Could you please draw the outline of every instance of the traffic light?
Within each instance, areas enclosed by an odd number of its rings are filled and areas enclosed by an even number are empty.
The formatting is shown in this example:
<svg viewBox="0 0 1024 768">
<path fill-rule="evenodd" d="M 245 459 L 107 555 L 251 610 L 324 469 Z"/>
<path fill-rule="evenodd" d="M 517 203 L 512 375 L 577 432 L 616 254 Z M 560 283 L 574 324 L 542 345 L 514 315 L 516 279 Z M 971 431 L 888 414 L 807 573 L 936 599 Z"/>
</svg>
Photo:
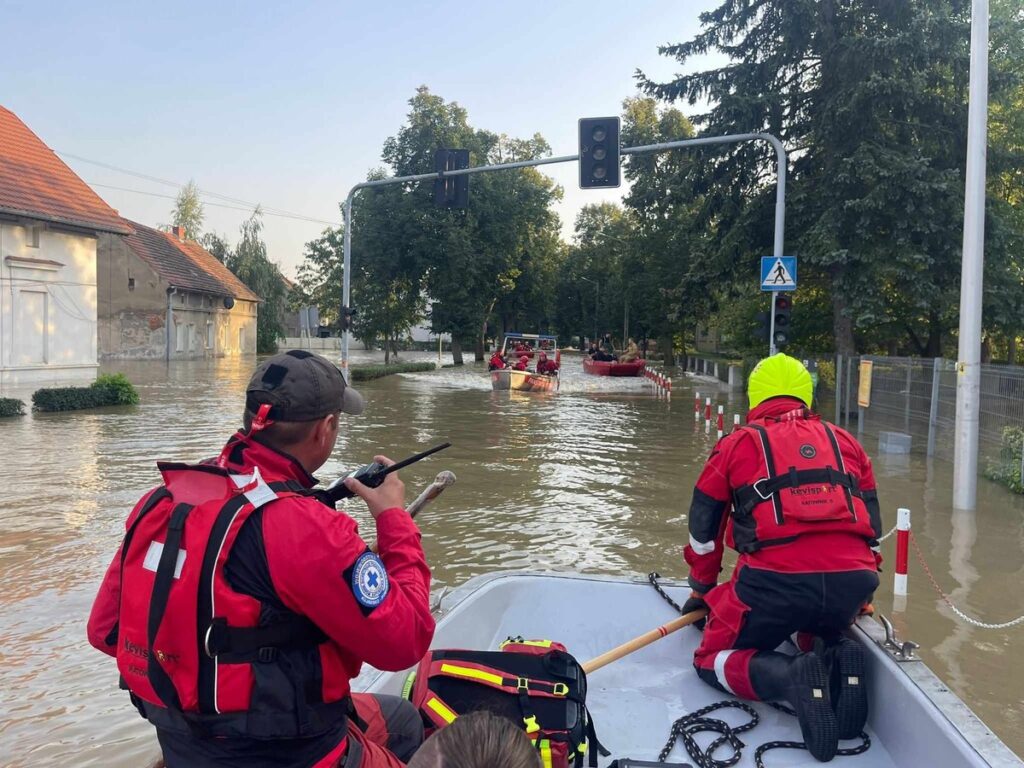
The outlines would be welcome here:
<svg viewBox="0 0 1024 768">
<path fill-rule="evenodd" d="M 579 123 L 579 154 L 580 188 L 612 188 L 620 186 L 620 147 L 619 143 L 620 121 L 618 117 L 604 117 L 602 118 L 580 118 Z"/>
<path fill-rule="evenodd" d="M 758 324 L 756 329 L 755 338 L 760 342 L 767 345 L 770 340 L 770 313 L 766 312 L 760 312 L 757 316 L 757 320 Z"/>
<path fill-rule="evenodd" d="M 789 295 L 782 293 L 775 293 L 773 300 L 775 321 L 774 336 L 774 342 L 776 349 L 780 349 L 786 345 L 790 339 L 790 328 L 792 309 L 792 300 Z"/>
<path fill-rule="evenodd" d="M 469 175 L 459 175 L 459 176 L 438 178 L 434 183 L 434 201 L 436 206 L 451 208 L 466 208 L 468 204 Z M 440 148 L 435 152 L 435 172 L 441 172 L 464 169 L 469 167 L 469 150 Z"/>
<path fill-rule="evenodd" d="M 343 306 L 341 308 L 340 321 L 341 331 L 351 331 L 353 319 L 357 313 L 357 310 L 349 307 Z"/>
</svg>

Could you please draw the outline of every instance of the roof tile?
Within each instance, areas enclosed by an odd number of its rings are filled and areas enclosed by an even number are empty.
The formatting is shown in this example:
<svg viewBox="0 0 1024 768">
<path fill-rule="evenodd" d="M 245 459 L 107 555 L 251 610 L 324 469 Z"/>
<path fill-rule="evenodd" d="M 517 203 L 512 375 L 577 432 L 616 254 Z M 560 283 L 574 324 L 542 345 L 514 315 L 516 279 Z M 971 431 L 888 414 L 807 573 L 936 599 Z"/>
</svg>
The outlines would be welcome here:
<svg viewBox="0 0 1024 768">
<path fill-rule="evenodd" d="M 107 232 L 125 234 L 130 231 L 122 219 L 43 142 L 15 115 L 4 107 L 0 107 L 0 212 Z"/>
<path fill-rule="evenodd" d="M 262 300 L 209 252 L 193 241 L 180 241 L 173 235 L 130 221 L 122 220 L 135 231 L 125 239 L 131 249 L 173 287 L 254 301 Z"/>
</svg>

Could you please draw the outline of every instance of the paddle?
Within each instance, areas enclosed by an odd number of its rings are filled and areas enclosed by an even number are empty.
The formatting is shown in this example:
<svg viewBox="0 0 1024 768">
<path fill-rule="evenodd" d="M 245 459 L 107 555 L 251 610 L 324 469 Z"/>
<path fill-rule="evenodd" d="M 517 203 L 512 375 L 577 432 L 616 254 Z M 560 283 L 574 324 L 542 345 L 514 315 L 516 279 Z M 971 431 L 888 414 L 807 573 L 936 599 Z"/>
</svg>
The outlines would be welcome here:
<svg viewBox="0 0 1024 768">
<path fill-rule="evenodd" d="M 588 674 L 644 647 L 684 627 L 694 623 L 707 615 L 707 611 L 703 609 L 692 611 L 620 645 L 582 664 L 583 671 Z"/>
<path fill-rule="evenodd" d="M 406 508 L 407 513 L 413 518 L 430 502 L 435 499 L 448 487 L 452 485 L 456 482 L 456 475 L 452 472 L 448 470 L 443 470 L 437 474 L 434 481 L 409 504 Z M 375 542 L 370 547 L 371 551 L 378 553 L 377 543 Z"/>
</svg>

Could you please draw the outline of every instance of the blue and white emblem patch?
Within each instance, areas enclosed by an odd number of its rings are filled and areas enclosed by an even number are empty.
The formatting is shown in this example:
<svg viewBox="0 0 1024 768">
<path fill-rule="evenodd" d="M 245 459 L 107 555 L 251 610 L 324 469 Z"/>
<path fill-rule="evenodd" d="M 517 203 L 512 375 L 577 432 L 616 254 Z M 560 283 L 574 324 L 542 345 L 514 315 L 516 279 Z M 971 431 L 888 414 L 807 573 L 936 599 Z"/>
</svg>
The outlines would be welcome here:
<svg viewBox="0 0 1024 768">
<path fill-rule="evenodd" d="M 383 563 L 377 555 L 368 551 L 361 555 L 356 561 L 352 569 L 351 584 L 353 594 L 358 603 L 366 608 L 374 608 L 380 605 L 385 598 L 389 590 L 389 580 Z"/>
</svg>

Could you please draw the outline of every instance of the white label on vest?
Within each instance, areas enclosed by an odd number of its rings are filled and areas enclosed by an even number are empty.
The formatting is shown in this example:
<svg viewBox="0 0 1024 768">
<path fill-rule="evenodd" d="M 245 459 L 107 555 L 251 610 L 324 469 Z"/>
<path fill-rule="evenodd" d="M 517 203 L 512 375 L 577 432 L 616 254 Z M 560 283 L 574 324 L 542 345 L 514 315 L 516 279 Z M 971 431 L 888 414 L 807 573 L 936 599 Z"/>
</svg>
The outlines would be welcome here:
<svg viewBox="0 0 1024 768">
<path fill-rule="evenodd" d="M 157 570 L 164 548 L 164 544 L 156 541 L 152 541 L 143 562 L 143 567 L 155 573 Z M 186 550 L 179 549 L 175 567 L 174 578 L 179 579 L 181 574 L 186 557 Z"/>
</svg>

